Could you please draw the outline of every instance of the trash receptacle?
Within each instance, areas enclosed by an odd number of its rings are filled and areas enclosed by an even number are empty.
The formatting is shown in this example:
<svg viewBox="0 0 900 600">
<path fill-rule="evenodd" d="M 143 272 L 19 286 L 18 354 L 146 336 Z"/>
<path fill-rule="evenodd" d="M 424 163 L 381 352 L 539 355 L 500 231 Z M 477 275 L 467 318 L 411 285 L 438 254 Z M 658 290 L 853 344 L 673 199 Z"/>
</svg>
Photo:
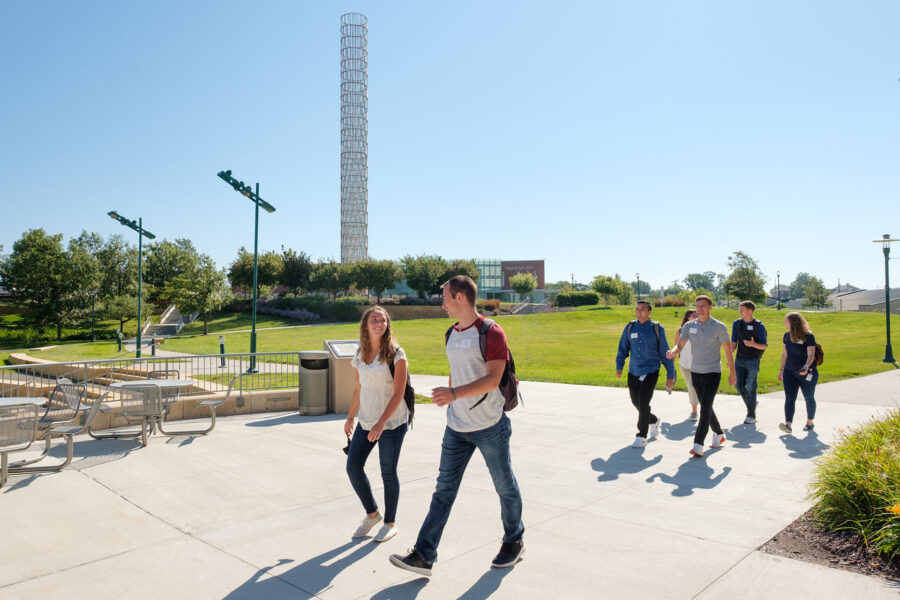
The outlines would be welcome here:
<svg viewBox="0 0 900 600">
<path fill-rule="evenodd" d="M 328 353 L 323 351 L 303 351 L 299 353 L 300 359 L 300 386 L 299 415 L 322 415 L 327 413 L 328 383 L 328 374 L 329 360 Z"/>
<path fill-rule="evenodd" d="M 352 365 L 352 360 L 359 348 L 359 340 L 326 340 L 322 342 L 329 356 L 329 399 L 328 408 L 331 413 L 347 413 L 351 404 L 356 382 L 356 370 Z"/>
</svg>

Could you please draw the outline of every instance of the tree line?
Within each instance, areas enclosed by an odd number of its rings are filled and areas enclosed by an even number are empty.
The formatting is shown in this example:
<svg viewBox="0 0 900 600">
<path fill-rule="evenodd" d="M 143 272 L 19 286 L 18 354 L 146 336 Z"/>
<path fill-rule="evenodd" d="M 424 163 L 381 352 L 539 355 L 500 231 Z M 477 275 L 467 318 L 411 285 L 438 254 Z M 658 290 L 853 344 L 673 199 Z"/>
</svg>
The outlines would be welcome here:
<svg viewBox="0 0 900 600">
<path fill-rule="evenodd" d="M 120 233 L 107 237 L 85 231 L 65 244 L 62 234 L 48 234 L 43 228 L 26 231 L 14 244 L 9 255 L 4 255 L 0 246 L 0 285 L 10 292 L 13 300 L 28 307 L 32 321 L 55 326 L 58 339 L 62 339 L 63 327 L 86 321 L 94 307 L 98 319 L 117 319 L 121 332 L 129 321 L 137 317 L 138 275 L 138 251 Z M 382 294 L 405 279 L 420 298 L 440 293 L 440 284 L 456 274 L 466 274 L 478 282 L 479 272 L 475 260 L 448 260 L 436 255 L 404 256 L 400 261 L 371 259 L 345 265 L 330 259 L 312 260 L 307 253 L 282 247 L 280 252 L 265 251 L 258 256 L 257 292 L 268 291 L 279 285 L 292 294 L 321 293 L 335 297 L 356 290 L 372 290 L 380 303 Z M 205 334 L 210 316 L 232 298 L 232 288 L 253 291 L 253 254 L 241 247 L 235 260 L 226 268 L 219 269 L 208 255 L 199 252 L 188 239 L 145 242 L 142 266 L 142 301 L 159 309 L 174 303 L 184 315 L 196 312 L 202 316 Z"/>
<path fill-rule="evenodd" d="M 727 261 L 729 273 L 723 274 L 712 271 L 689 273 L 681 280 L 674 280 L 670 284 L 654 287 L 650 282 L 645 280 L 626 282 L 618 275 L 597 275 L 589 284 L 561 281 L 548 287 L 556 287 L 565 293 L 594 291 L 608 304 L 612 301 L 618 304 L 631 304 L 637 295 L 662 302 L 692 304 L 697 295 L 705 294 L 716 300 L 731 298 L 762 303 L 769 295 L 782 302 L 803 298 L 808 308 L 824 308 L 828 306 L 829 290 L 821 279 L 804 272 L 798 273 L 792 283 L 780 286 L 776 285 L 767 291 L 765 287 L 767 279 L 760 268 L 758 262 L 749 255 L 741 251 L 736 251 L 730 255 Z"/>
</svg>

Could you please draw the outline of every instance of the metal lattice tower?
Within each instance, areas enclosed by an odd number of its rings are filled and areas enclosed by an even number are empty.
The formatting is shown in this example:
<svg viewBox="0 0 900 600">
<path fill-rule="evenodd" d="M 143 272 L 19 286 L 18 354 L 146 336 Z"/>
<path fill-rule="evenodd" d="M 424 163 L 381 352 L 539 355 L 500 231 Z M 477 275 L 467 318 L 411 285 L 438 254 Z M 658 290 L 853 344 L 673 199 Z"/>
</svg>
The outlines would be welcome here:
<svg viewBox="0 0 900 600">
<path fill-rule="evenodd" d="M 341 215 L 341 262 L 345 264 L 368 258 L 367 161 L 367 17 L 358 13 L 348 13 L 341 16 Z"/>
</svg>

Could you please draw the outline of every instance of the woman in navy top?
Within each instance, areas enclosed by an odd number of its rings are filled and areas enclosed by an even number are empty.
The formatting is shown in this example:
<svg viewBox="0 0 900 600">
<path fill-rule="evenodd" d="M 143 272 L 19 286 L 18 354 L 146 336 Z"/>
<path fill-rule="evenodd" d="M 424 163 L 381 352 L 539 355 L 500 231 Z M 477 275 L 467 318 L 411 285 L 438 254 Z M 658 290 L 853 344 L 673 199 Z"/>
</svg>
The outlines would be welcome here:
<svg viewBox="0 0 900 600">
<path fill-rule="evenodd" d="M 779 425 L 780 429 L 788 434 L 792 433 L 792 423 L 798 391 L 802 391 L 806 403 L 807 419 L 804 431 L 813 430 L 816 405 L 814 394 L 819 375 L 815 363 L 815 354 L 816 342 L 807 322 L 800 313 L 792 312 L 785 316 L 785 325 L 788 331 L 783 336 L 784 348 L 781 357 L 778 379 L 783 382 L 785 394 L 785 422 Z"/>
</svg>

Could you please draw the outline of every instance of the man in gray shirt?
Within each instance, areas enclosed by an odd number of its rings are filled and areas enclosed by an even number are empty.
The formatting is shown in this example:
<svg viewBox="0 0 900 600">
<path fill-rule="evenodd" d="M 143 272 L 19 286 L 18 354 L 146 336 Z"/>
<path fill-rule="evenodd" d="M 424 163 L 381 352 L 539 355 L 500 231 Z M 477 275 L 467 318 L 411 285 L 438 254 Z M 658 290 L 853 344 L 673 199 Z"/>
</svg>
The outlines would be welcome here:
<svg viewBox="0 0 900 600">
<path fill-rule="evenodd" d="M 696 390 L 701 409 L 693 447 L 689 452 L 694 456 L 699 457 L 703 455 L 703 448 L 708 431 L 711 427 L 714 433 L 711 448 L 720 448 L 725 440 L 725 436 L 713 410 L 713 404 L 721 378 L 721 350 L 724 349 L 729 371 L 729 385 L 734 386 L 736 382 L 735 367 L 728 331 L 726 325 L 710 316 L 712 301 L 708 296 L 698 295 L 695 301 L 698 318 L 685 324 L 677 347 L 666 354 L 671 359 L 678 355 L 687 342 L 691 343 L 692 357 L 691 376 L 693 385 Z"/>
</svg>

